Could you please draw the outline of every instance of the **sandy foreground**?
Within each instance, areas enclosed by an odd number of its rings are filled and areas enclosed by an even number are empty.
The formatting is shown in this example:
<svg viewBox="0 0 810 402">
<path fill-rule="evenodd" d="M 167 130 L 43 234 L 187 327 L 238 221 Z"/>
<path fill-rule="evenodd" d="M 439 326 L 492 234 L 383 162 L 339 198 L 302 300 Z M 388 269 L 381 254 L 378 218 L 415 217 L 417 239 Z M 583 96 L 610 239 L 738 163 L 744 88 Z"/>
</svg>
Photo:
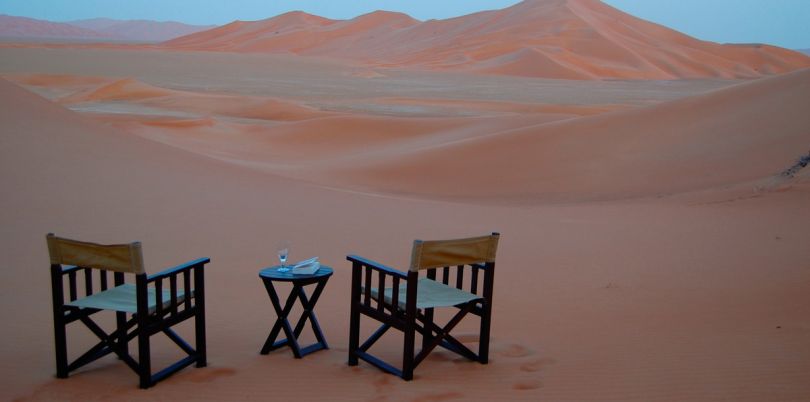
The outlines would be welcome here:
<svg viewBox="0 0 810 402">
<path fill-rule="evenodd" d="M 806 168 L 789 177 L 780 174 L 809 152 L 810 72 L 804 71 L 752 81 L 565 81 L 372 68 L 323 60 L 264 55 L 149 51 L 0 48 L 0 184 L 0 232 L 6 272 L 2 286 L 2 400 L 416 400 L 680 401 L 689 400 L 781 401 L 810 400 L 810 250 L 804 237 L 810 218 L 810 178 Z M 137 376 L 113 357 L 105 358 L 60 381 L 55 378 L 49 280 L 44 235 L 49 232 L 100 242 L 143 241 L 148 272 L 207 255 L 209 368 L 185 370 L 148 390 L 137 389 Z M 414 382 L 405 382 L 365 364 L 347 367 L 349 265 L 343 257 L 353 252 L 400 268 L 407 265 L 412 240 L 484 234 L 502 232 L 496 279 L 491 363 L 484 366 L 438 350 L 416 369 Z M 275 316 L 256 271 L 275 262 L 277 244 L 289 239 L 293 261 L 316 255 L 336 270 L 315 310 L 331 348 L 297 360 L 285 349 L 263 356 L 258 353 Z M 68 335 L 73 353 L 94 342 L 90 333 L 77 325 Z M 399 338 L 390 336 L 375 351 L 394 360 L 400 355 Z M 156 337 L 153 355 L 158 362 L 177 356 L 171 346 Z M 475 320 L 456 330 L 467 341 L 475 338 Z"/>
</svg>

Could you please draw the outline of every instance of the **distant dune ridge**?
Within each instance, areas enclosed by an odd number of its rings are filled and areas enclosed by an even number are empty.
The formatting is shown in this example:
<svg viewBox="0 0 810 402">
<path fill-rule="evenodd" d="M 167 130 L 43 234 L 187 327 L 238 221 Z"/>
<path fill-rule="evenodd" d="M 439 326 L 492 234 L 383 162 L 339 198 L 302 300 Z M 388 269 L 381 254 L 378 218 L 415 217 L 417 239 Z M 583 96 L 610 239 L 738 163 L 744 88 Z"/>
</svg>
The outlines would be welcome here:
<svg viewBox="0 0 810 402">
<path fill-rule="evenodd" d="M 121 20 L 101 18 L 69 21 L 68 24 L 92 30 L 115 37 L 121 37 L 134 40 L 153 41 L 160 42 L 206 30 L 217 27 L 214 25 L 191 25 L 173 21 L 129 20 Z"/>
<path fill-rule="evenodd" d="M 332 20 L 300 12 L 292 12 L 268 19 L 254 22 L 238 21 L 218 28 L 167 41 L 164 46 L 174 49 L 221 51 L 287 53 L 342 58 L 382 66 L 415 66 L 438 69 L 450 69 L 508 75 L 570 79 L 668 79 L 691 78 L 752 78 L 810 67 L 810 58 L 797 52 L 768 45 L 725 45 L 699 40 L 662 26 L 639 19 L 596 0 L 527 0 L 503 10 L 485 11 L 451 19 L 420 22 L 404 14 L 378 11 L 348 20 Z"/>
<path fill-rule="evenodd" d="M 72 21 L 62 23 L 46 21 L 23 17 L 0 15 L 0 37 L 63 39 L 91 39 L 125 41 L 143 41 L 160 42 L 201 31 L 211 29 L 216 25 L 197 26 L 171 21 L 123 20 L 100 18 Z"/>
<path fill-rule="evenodd" d="M 121 39 L 116 37 L 111 38 L 110 36 L 93 30 L 75 26 L 70 24 L 45 21 L 23 17 L 19 17 L 6 15 L 0 15 L 0 36 L 7 37 L 13 37 L 52 38 L 72 38 L 77 39 L 81 38 L 96 39 Z"/>
<path fill-rule="evenodd" d="M 482 186 L 488 189 L 488 197 L 512 203 L 565 202 L 576 200 L 606 200 L 630 197 L 645 197 L 694 191 L 760 180 L 777 175 L 807 151 L 810 122 L 806 105 L 810 104 L 810 69 L 746 83 L 701 95 L 641 108 L 519 128 L 506 126 L 502 131 L 492 130 L 491 134 L 409 150 L 402 147 L 392 152 L 371 153 L 345 164 L 324 166 L 317 180 L 342 184 L 365 191 L 462 199 L 475 198 Z M 502 169 L 509 166 L 509 175 Z M 481 163 L 470 164 L 471 159 Z"/>
</svg>

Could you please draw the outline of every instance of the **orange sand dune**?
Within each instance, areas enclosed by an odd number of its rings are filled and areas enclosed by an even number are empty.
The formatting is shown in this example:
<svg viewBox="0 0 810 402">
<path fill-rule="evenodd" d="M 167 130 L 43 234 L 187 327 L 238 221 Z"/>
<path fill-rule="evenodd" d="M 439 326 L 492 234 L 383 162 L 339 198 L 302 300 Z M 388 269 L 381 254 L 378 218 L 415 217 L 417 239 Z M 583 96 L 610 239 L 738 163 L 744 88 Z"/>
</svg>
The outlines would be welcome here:
<svg viewBox="0 0 810 402">
<path fill-rule="evenodd" d="M 810 69 L 744 84 L 703 95 L 649 107 L 515 129 L 494 131 L 490 135 L 439 144 L 430 149 L 402 150 L 367 155 L 344 165 L 327 166 L 318 181 L 328 183 L 336 181 L 361 190 L 434 197 L 497 199 L 508 202 L 534 202 L 614 199 L 631 196 L 651 196 L 695 190 L 755 180 L 777 174 L 808 150 L 810 119 L 805 107 L 810 103 Z M 481 195 L 481 187 L 488 189 Z"/>
<path fill-rule="evenodd" d="M 306 119 L 270 125 L 205 120 L 137 119 L 115 124 L 127 131 L 193 152 L 272 173 L 336 187 L 362 191 L 424 198 L 465 199 L 483 203 L 532 204 L 659 196 L 756 181 L 776 175 L 798 158 L 808 139 L 810 122 L 802 107 L 807 103 L 810 69 L 650 107 L 606 113 L 606 108 L 529 105 L 520 106 L 483 103 L 490 110 L 499 105 L 513 112 L 502 116 L 427 118 L 374 117 L 360 114 Z M 388 99 L 388 103 L 421 104 L 420 100 Z M 465 106 L 466 102 L 446 100 L 433 103 Z M 480 193 L 480 186 L 485 186 L 492 191 Z M 481 102 L 468 102 L 470 108 Z"/>
<path fill-rule="evenodd" d="M 110 79 L 105 77 L 97 77 L 81 76 L 62 74 L 16 74 L 14 75 L 5 75 L 4 78 L 16 83 L 25 85 L 47 87 L 68 87 L 75 86 L 98 85 L 110 82 Z"/>
<path fill-rule="evenodd" d="M 373 13 L 345 21 L 329 20 L 299 12 L 255 22 L 240 22 L 166 42 L 164 47 L 174 49 L 285 53 L 340 58 L 382 66 L 415 66 L 440 69 L 463 70 L 494 74 L 571 79 L 619 78 L 624 79 L 749 78 L 782 73 L 810 66 L 810 58 L 800 53 L 767 45 L 723 45 L 699 40 L 664 27 L 633 17 L 596 0 L 527 0 L 504 10 L 487 11 L 450 19 L 418 22 L 402 14 L 382 12 Z"/>
<path fill-rule="evenodd" d="M 171 95 L 173 91 L 167 90 L 144 84 L 133 79 L 121 79 L 95 88 L 60 99 L 61 102 L 66 103 L 88 102 L 95 101 L 135 101 L 163 97 Z"/>
<path fill-rule="evenodd" d="M 107 102 L 124 102 L 166 110 L 194 113 L 203 116 L 216 114 L 230 117 L 278 121 L 302 120 L 311 118 L 328 116 L 332 113 L 322 112 L 294 103 L 271 98 L 200 93 L 167 89 L 147 84 L 131 78 L 117 79 L 98 77 L 84 77 L 63 75 L 28 74 L 7 76 L 13 81 L 34 87 L 40 87 L 51 91 L 56 90 L 69 91 L 57 99 L 59 103 L 70 105 L 85 103 L 100 104 Z"/>
<path fill-rule="evenodd" d="M 280 400 L 375 400 L 720 401 L 804 400 L 810 391 L 806 377 L 810 368 L 808 286 L 806 233 L 810 187 L 805 174 L 780 191 L 705 205 L 689 205 L 715 196 L 560 206 L 506 207 L 405 199 L 329 190 L 155 143 L 95 122 L 0 80 L 0 184 L 0 243 L 5 265 L 0 333 L 4 400 L 267 400 L 268 395 Z M 44 234 L 50 232 L 102 242 L 142 241 L 149 273 L 200 255 L 213 258 L 206 270 L 209 368 L 188 368 L 148 391 L 138 389 L 135 374 L 111 355 L 60 381 L 54 378 L 49 282 Z M 640 156 L 634 149 L 665 151 L 648 157 L 674 159 L 646 163 L 655 188 L 663 188 L 685 147 L 678 137 L 706 139 L 705 145 L 691 141 L 697 175 L 712 175 L 719 164 L 715 152 L 731 159 L 735 169 L 758 176 L 794 138 L 793 126 L 807 127 L 805 113 L 796 112 L 806 102 L 806 73 L 754 83 L 711 95 L 643 110 L 584 118 L 567 143 L 562 134 L 569 121 L 446 144 L 448 162 L 435 160 L 439 149 L 388 151 L 391 165 L 376 161 L 384 175 L 400 164 L 407 184 L 414 173 L 409 161 L 437 162 L 433 175 L 422 177 L 422 188 L 439 187 L 447 179 L 442 167 L 485 163 L 507 151 L 515 152 L 508 164 L 488 164 L 506 184 L 487 182 L 477 190 L 495 197 L 527 163 L 520 158 L 537 149 L 528 138 L 558 146 L 554 150 L 587 164 L 591 146 L 613 153 L 623 172 L 622 158 Z M 394 266 L 407 267 L 411 240 L 483 233 L 501 230 L 490 365 L 471 363 L 445 351 L 434 352 L 417 370 L 414 382 L 403 382 L 364 363 L 354 369 L 346 365 L 349 271 L 344 255 L 356 252 Z M 297 361 L 284 349 L 263 357 L 257 353 L 275 319 L 256 270 L 274 262 L 276 243 L 291 240 L 293 260 L 316 255 L 336 270 L 315 310 L 331 348 Z M 719 128 L 728 128 L 729 107 L 739 107 L 738 119 L 754 126 L 753 114 L 772 134 L 770 142 L 738 123 L 739 145 Z M 381 117 L 376 122 L 335 121 L 336 134 L 346 135 L 385 124 Z M 69 333 L 71 354 L 94 341 L 93 335 L 78 328 Z M 156 365 L 174 356 L 170 342 L 155 342 L 153 350 Z M 618 189 L 629 189 L 623 178 L 607 174 L 595 183 L 597 193 L 614 181 Z M 379 353 L 396 359 L 398 338 L 383 339 Z M 456 328 L 461 340 L 473 339 L 475 321 Z M 762 162 L 747 149 L 761 140 Z M 637 133 L 629 123 L 621 132 L 617 114 L 638 125 Z M 304 378 L 317 379 L 316 386 L 293 386 Z M 340 177 L 370 182 L 364 174 L 344 175 Z M 418 120 L 401 132 L 422 131 Z M 390 119 L 392 129 L 404 122 Z M 589 177 L 574 171 L 567 177 Z M 319 119 L 290 124 L 316 124 Z M 786 121 L 768 119 L 767 112 Z"/>
<path fill-rule="evenodd" d="M 256 22 L 237 21 L 217 28 L 177 38 L 167 42 L 177 47 L 187 47 L 201 41 L 207 43 L 205 50 L 228 50 L 236 44 L 243 44 L 248 47 L 257 47 L 252 43 L 276 43 L 280 46 L 289 46 L 293 48 L 284 48 L 287 52 L 302 45 L 303 36 L 297 33 L 333 24 L 335 21 L 301 12 L 289 12 L 268 20 Z M 275 39 L 286 37 L 296 39 L 285 44 Z"/>
<path fill-rule="evenodd" d="M 317 166 L 332 166 L 366 158 L 370 155 L 397 154 L 414 150 L 430 149 L 449 143 L 488 135 L 494 131 L 529 126 L 577 117 L 570 112 L 561 113 L 540 113 L 491 117 L 405 118 L 362 115 L 345 115 L 286 122 L 271 125 L 259 124 L 247 124 L 208 119 L 180 119 L 110 115 L 97 115 L 93 117 L 133 134 L 203 155 L 274 174 L 308 180 L 313 178 L 305 173 Z"/>
<path fill-rule="evenodd" d="M 514 114 L 531 114 L 542 113 L 552 115 L 569 116 L 569 117 L 593 115 L 630 107 L 625 105 L 572 105 L 550 104 L 523 104 L 512 102 L 475 101 L 465 100 L 438 99 L 382 98 L 376 102 L 385 103 L 411 105 L 433 105 L 468 110 L 481 110 Z"/>
<path fill-rule="evenodd" d="M 120 39 L 120 36 L 107 34 L 90 29 L 83 28 L 66 23 L 53 22 L 22 17 L 0 14 L 0 36 L 20 38 L 25 37 L 56 38 L 68 38 L 107 39 L 111 38 Z"/>
</svg>

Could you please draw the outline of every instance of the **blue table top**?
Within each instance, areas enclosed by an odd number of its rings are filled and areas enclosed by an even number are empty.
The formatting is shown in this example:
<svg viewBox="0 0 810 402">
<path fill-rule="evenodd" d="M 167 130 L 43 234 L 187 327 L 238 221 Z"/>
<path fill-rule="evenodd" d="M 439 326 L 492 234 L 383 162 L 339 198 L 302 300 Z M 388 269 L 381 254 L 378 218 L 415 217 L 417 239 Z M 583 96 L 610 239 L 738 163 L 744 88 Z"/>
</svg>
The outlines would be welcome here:
<svg viewBox="0 0 810 402">
<path fill-rule="evenodd" d="M 259 271 L 259 277 L 266 278 L 273 280 L 284 281 L 293 281 L 326 277 L 332 275 L 333 271 L 331 267 L 322 264 L 318 270 L 312 274 L 293 274 L 292 271 L 284 272 L 279 272 L 278 270 L 281 266 L 274 266 L 263 269 Z"/>
</svg>

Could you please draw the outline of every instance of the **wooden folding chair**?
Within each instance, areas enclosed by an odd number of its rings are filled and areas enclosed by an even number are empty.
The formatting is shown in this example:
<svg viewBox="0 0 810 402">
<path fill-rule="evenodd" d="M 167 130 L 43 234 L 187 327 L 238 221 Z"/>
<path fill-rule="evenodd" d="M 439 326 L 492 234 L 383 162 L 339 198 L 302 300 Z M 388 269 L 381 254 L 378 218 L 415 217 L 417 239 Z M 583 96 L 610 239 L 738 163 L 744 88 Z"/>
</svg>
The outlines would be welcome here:
<svg viewBox="0 0 810 402">
<path fill-rule="evenodd" d="M 46 238 L 50 255 L 53 302 L 57 378 L 67 378 L 69 373 L 112 352 L 138 374 L 141 388 L 147 388 L 194 362 L 198 368 L 207 365 L 205 331 L 204 265 L 211 261 L 207 258 L 201 258 L 150 276 L 144 270 L 141 243 L 103 245 L 67 239 L 48 234 Z M 186 353 L 186 357 L 152 375 L 149 338 L 161 331 Z M 67 324 L 79 320 L 101 340 L 73 362 L 68 362 L 66 331 Z M 170 328 L 192 316 L 195 320 L 196 349 L 192 347 Z M 116 329 L 108 334 L 91 319 L 92 315 L 103 310 L 116 311 Z M 138 346 L 137 362 L 128 352 L 128 342 L 136 338 Z M 135 284 L 125 283 L 125 274 L 134 274 Z M 112 287 L 109 283 L 108 271 L 112 272 Z M 64 300 L 67 287 L 68 301 Z M 84 297 L 79 295 L 82 286 Z M 98 279 L 94 283 L 94 272 Z"/>
<path fill-rule="evenodd" d="M 499 236 L 498 232 L 487 236 L 449 240 L 427 241 L 415 240 L 413 247 L 410 268 L 407 274 L 370 260 L 354 255 L 346 256 L 353 266 L 352 275 L 349 352 L 348 364 L 354 366 L 361 359 L 385 371 L 399 376 L 406 380 L 412 380 L 414 370 L 435 347 L 439 346 L 486 365 L 488 358 L 495 260 Z M 404 332 L 403 362 L 399 369 L 368 352 L 372 345 L 380 339 L 391 327 Z M 480 328 L 478 354 L 472 351 L 449 333 L 469 312 L 480 317 Z M 360 322 L 361 314 L 383 323 L 364 343 L 360 344 Z M 434 323 L 434 310 L 443 307 L 455 307 L 459 311 L 443 328 Z M 416 333 L 422 334 L 422 348 L 415 354 L 415 341 Z M 437 279 L 437 269 L 441 269 L 442 275 L 441 283 Z M 426 277 L 419 278 L 419 271 L 426 271 Z M 465 271 L 470 273 L 469 280 L 465 282 Z"/>
</svg>

